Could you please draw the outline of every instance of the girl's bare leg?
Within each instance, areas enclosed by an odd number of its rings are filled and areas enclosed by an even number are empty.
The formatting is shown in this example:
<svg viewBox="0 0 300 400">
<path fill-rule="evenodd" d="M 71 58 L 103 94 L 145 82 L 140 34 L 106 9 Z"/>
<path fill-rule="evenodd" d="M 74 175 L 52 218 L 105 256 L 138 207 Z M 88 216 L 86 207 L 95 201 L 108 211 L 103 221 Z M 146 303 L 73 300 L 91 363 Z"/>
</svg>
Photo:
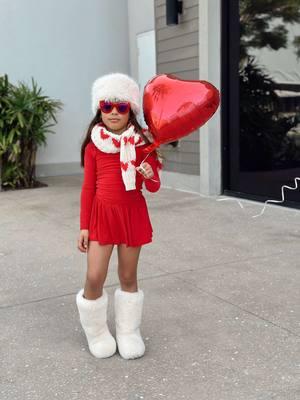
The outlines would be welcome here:
<svg viewBox="0 0 300 400">
<path fill-rule="evenodd" d="M 101 245 L 96 241 L 89 241 L 88 247 L 87 260 L 88 265 L 87 267 L 86 284 L 85 282 L 84 292 L 83 296 L 88 299 L 93 300 L 98 298 L 102 296 L 102 291 L 104 283 L 106 279 L 110 258 L 113 250 L 114 245 Z"/>
<path fill-rule="evenodd" d="M 134 247 L 128 246 L 128 247 L 124 244 L 120 244 L 118 247 L 118 272 L 121 288 L 124 291 L 135 292 L 138 290 L 137 285 L 137 270 L 139 257 L 141 249 L 141 246 L 132 246 Z"/>
</svg>

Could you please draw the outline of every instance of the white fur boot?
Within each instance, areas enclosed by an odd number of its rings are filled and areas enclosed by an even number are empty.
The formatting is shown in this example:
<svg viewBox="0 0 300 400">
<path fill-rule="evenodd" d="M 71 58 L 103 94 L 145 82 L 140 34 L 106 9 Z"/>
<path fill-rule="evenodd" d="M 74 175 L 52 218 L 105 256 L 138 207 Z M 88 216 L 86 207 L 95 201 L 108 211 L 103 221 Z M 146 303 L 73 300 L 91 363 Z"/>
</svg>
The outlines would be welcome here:
<svg viewBox="0 0 300 400">
<path fill-rule="evenodd" d="M 144 296 L 144 292 L 140 289 L 136 292 L 123 291 L 121 288 L 116 288 L 114 295 L 115 299 L 114 303 L 116 330 L 116 337 L 119 354 L 125 359 L 134 359 L 143 356 L 145 349 L 145 345 L 141 336 L 140 329 L 139 329 L 141 322 Z"/>
<path fill-rule="evenodd" d="M 83 297 L 84 289 L 81 289 L 76 296 L 76 303 L 78 308 L 81 324 L 87 339 L 90 352 L 97 358 L 106 358 L 112 356 L 116 351 L 116 342 L 114 338 L 111 334 L 107 325 L 107 317 L 108 295 L 105 289 L 103 288 L 102 296 L 94 300 L 87 299 Z"/>
</svg>

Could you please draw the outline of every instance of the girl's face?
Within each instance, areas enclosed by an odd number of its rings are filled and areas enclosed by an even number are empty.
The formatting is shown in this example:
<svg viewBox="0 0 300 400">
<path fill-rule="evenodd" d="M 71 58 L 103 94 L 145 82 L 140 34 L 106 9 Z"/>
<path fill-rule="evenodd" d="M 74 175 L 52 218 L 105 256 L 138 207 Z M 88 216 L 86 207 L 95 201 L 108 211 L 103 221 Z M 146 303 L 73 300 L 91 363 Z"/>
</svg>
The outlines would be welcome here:
<svg viewBox="0 0 300 400">
<path fill-rule="evenodd" d="M 129 120 L 130 112 L 130 108 L 129 111 L 125 114 L 123 114 L 119 113 L 116 107 L 113 107 L 112 111 L 109 113 L 105 113 L 101 111 L 101 117 L 103 122 L 106 126 L 108 130 L 114 133 L 119 133 L 121 134 L 126 128 Z"/>
</svg>

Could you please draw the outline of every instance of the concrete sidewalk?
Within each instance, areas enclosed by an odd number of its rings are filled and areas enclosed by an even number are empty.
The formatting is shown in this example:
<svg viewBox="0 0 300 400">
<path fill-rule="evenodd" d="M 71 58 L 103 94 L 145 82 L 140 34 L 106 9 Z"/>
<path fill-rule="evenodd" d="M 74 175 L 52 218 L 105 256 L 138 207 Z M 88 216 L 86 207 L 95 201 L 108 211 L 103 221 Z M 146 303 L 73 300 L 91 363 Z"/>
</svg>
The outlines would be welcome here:
<svg viewBox="0 0 300 400">
<path fill-rule="evenodd" d="M 89 399 L 112 400 L 161 399 L 222 400 L 295 400 L 300 398 L 299 301 L 300 211 L 269 205 L 262 217 L 251 218 L 261 211 L 263 204 L 242 200 L 244 210 L 234 201 L 223 201 L 165 188 L 156 193 L 145 192 L 154 231 L 153 243 L 145 245 L 142 249 L 139 265 L 139 286 L 146 293 L 141 331 L 147 348 L 144 357 L 134 360 L 123 360 L 118 353 L 107 359 L 96 359 L 89 353 L 83 331 L 80 326 L 74 296 L 84 283 L 87 257 L 76 249 L 79 230 L 79 200 L 82 177 L 76 176 L 43 178 L 49 187 L 0 193 L 0 236 L 1 290 L 0 295 L 1 345 L 0 400 Z M 117 250 L 115 245 L 105 286 L 109 295 L 109 310 L 108 323 L 114 335 L 113 292 L 119 285 L 117 271 Z"/>
</svg>

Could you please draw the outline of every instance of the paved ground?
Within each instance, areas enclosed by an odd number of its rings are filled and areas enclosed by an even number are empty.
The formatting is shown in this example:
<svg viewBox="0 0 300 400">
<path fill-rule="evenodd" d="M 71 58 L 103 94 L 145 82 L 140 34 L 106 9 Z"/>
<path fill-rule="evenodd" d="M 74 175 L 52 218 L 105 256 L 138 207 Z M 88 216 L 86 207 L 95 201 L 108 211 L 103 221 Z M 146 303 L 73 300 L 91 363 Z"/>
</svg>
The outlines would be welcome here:
<svg viewBox="0 0 300 400">
<path fill-rule="evenodd" d="M 80 326 L 74 297 L 83 284 L 86 271 L 86 255 L 79 252 L 76 247 L 79 225 L 79 197 L 82 176 L 43 178 L 49 187 L 0 193 L 0 256 L 1 270 L 0 315 L 1 325 L 0 390 L 1 400 L 88 399 L 115 400 L 158 399 L 223 400 L 295 400 L 300 398 L 300 348 L 299 301 L 300 211 L 271 205 L 260 218 L 251 218 L 262 210 L 262 204 L 243 200 L 244 210 L 234 201 L 223 201 L 165 188 L 156 193 L 144 192 L 148 204 L 154 231 L 154 241 L 142 248 L 139 267 L 139 285 L 145 292 L 144 314 L 141 329 L 146 345 L 145 357 L 134 360 L 124 360 L 117 354 L 105 360 L 96 359 L 89 353 L 83 332 Z M 118 285 L 116 250 L 115 246 L 105 287 L 109 294 L 109 327 L 114 335 L 112 294 Z"/>
</svg>

